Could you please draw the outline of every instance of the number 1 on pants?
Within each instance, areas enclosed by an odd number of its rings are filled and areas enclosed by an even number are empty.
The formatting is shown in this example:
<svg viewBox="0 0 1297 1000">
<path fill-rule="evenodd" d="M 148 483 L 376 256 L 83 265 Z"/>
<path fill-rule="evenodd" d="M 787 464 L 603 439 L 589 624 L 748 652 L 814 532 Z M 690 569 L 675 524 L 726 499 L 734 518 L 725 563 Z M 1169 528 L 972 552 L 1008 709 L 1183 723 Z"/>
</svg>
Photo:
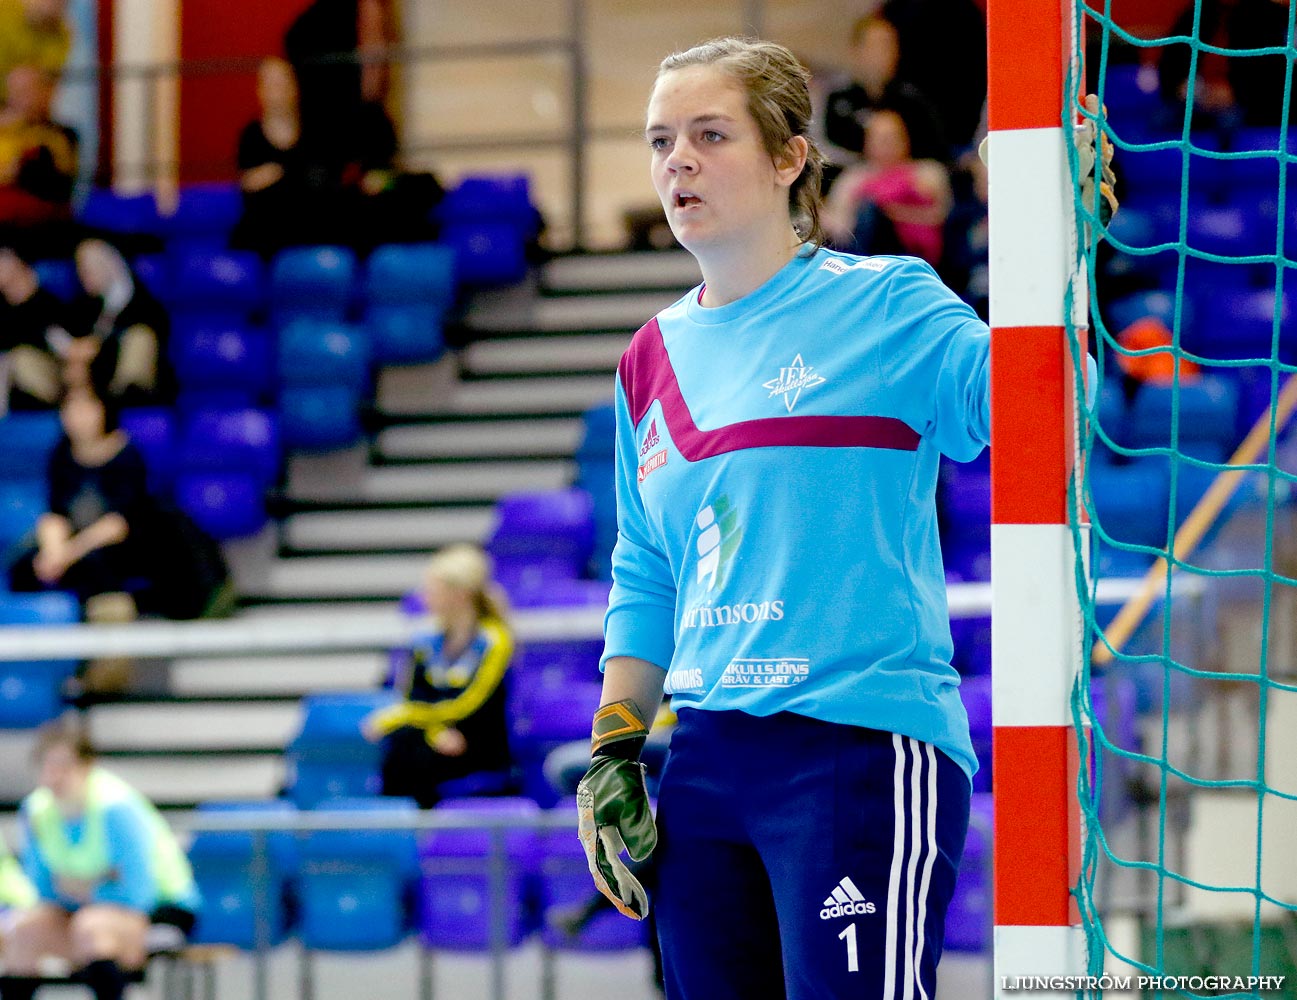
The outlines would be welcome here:
<svg viewBox="0 0 1297 1000">
<path fill-rule="evenodd" d="M 839 939 L 845 939 L 847 943 L 847 968 L 849 972 L 858 972 L 859 968 L 856 923 L 852 922 L 838 935 Z"/>
</svg>

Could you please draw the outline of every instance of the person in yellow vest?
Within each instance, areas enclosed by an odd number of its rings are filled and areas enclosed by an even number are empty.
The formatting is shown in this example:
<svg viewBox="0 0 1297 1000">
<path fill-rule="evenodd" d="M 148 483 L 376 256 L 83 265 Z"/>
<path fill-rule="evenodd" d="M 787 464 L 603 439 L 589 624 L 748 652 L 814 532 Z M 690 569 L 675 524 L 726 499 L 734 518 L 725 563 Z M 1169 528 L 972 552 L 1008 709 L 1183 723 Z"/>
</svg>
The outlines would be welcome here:
<svg viewBox="0 0 1297 1000">
<path fill-rule="evenodd" d="M 9 976 L 35 976 L 47 955 L 66 961 L 99 1000 L 122 1000 L 127 973 L 144 965 L 151 922 L 167 923 L 186 934 L 192 927 L 200 900 L 188 861 L 162 816 L 144 796 L 118 777 L 96 765 L 94 753 L 82 729 L 72 720 L 55 720 L 38 730 L 33 756 L 39 772 L 38 786 L 22 803 L 21 820 L 24 844 L 19 856 L 39 898 L 35 906 L 16 915 L 5 944 L 5 962 Z M 31 1000 L 37 985 L 8 979 L 2 1000 Z"/>
<path fill-rule="evenodd" d="M 24 910 L 36 904 L 37 898 L 36 890 L 3 839 L 0 837 L 0 929 L 7 925 L 6 918 L 14 911 Z M 4 933 L 0 930 L 0 937 Z"/>
<path fill-rule="evenodd" d="M 438 785 L 478 772 L 507 772 L 511 765 L 505 679 L 515 645 L 506 619 L 504 595 L 491 579 L 491 561 L 479 547 L 469 544 L 454 544 L 433 555 L 427 570 L 427 602 L 434 619 L 431 629 L 414 637 L 409 666 L 391 681 L 404 700 L 370 714 L 361 727 L 366 737 L 383 743 L 381 774 L 383 795 L 414 798 L 421 808 L 432 808 L 439 799 Z"/>
</svg>

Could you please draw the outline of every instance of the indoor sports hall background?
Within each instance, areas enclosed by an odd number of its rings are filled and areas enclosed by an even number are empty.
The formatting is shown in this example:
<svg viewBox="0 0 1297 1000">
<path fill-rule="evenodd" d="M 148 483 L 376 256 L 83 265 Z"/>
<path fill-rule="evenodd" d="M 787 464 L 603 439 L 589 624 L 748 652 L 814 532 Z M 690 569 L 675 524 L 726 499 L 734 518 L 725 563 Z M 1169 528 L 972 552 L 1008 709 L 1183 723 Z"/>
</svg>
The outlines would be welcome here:
<svg viewBox="0 0 1297 1000">
<path fill-rule="evenodd" d="M 944 465 L 938 491 L 956 658 L 979 759 L 972 822 L 940 972 L 940 996 L 973 1000 L 1013 992 L 1000 977 L 1032 972 L 992 958 L 995 929 L 1023 896 L 1019 873 L 1053 848 L 1042 831 L 1063 830 L 1062 923 L 1076 928 L 1086 995 L 1146 996 L 1138 976 L 1288 976 L 1279 991 L 1238 990 L 1229 996 L 1297 996 L 1297 865 L 1290 843 L 1297 789 L 1297 542 L 1293 519 L 1297 222 L 1292 145 L 1293 7 L 1275 0 L 1108 0 L 1047 16 L 1062 42 L 1054 129 L 1084 119 L 1075 96 L 1099 94 L 1122 207 L 1106 226 L 1079 194 L 1074 153 L 1002 167 L 1057 194 L 1057 219 L 1025 218 L 975 153 L 987 131 L 1019 129 L 1013 87 L 1019 0 L 764 0 L 737 2 L 354 0 L 157 4 L 144 0 L 0 0 L 0 25 L 19 25 L 37 7 L 54 44 L 0 47 L 0 252 L 13 247 L 55 299 L 74 303 L 83 289 L 72 251 L 86 234 L 108 240 L 161 311 L 166 384 L 124 409 L 123 426 L 144 455 L 151 488 L 219 546 L 210 589 L 192 612 L 113 619 L 59 588 L 0 595 L 0 833 L 15 848 L 15 808 L 35 780 L 27 762 L 35 728 L 66 711 L 82 717 L 106 765 L 153 799 L 181 833 L 205 900 L 191 950 L 156 958 L 134 996 L 571 998 L 658 996 L 643 928 L 608 912 L 572 922 L 592 890 L 552 752 L 588 739 L 613 539 L 611 380 L 632 331 L 699 281 L 695 262 L 673 242 L 649 184 L 642 116 L 659 59 L 715 34 L 754 33 L 789 45 L 812 71 L 818 128 L 837 179 L 857 169 L 936 169 L 931 238 L 910 246 L 997 329 L 1005 243 L 1080 226 L 1063 251 L 1079 277 L 1057 296 L 1057 324 L 1074 311 L 1055 376 L 1062 387 L 1086 344 L 1100 372 L 1092 405 L 1077 394 L 1075 428 L 1038 416 L 1076 447 L 1075 478 L 1058 475 L 1059 536 L 1068 539 L 1067 633 L 1044 659 L 1077 669 L 1058 708 L 1079 763 L 1026 790 L 1016 761 L 1011 838 L 997 829 L 992 668 L 1035 609 L 992 585 L 992 458 Z M 511 768 L 462 778 L 432 811 L 376 795 L 377 749 L 360 735 L 361 718 L 394 697 L 382 682 L 405 661 L 425 611 L 422 576 L 433 551 L 462 540 L 486 546 L 512 607 L 519 648 L 508 677 Z M 0 272 L 0 332 L 7 414 L 0 419 L 0 549 L 13 564 L 49 503 L 48 458 L 62 434 L 58 411 L 16 391 L 19 311 Z M 290 161 L 311 189 L 278 203 L 265 140 L 286 120 L 315 144 Z M 894 109 L 910 135 L 903 164 L 870 162 L 869 121 Z M 1159 995 L 1208 995 L 1184 978 Z"/>
</svg>

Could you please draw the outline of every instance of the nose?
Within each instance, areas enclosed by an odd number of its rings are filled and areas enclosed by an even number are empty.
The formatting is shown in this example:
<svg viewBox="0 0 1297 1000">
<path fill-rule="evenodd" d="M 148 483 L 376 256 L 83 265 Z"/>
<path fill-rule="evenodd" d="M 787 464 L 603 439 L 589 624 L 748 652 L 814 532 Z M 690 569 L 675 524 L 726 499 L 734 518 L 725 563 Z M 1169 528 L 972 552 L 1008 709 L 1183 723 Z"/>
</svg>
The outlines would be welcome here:
<svg viewBox="0 0 1297 1000">
<path fill-rule="evenodd" d="M 665 165 L 669 171 L 679 173 L 691 173 L 696 171 L 697 167 L 696 157 L 687 139 L 677 138 L 673 144 Z"/>
</svg>

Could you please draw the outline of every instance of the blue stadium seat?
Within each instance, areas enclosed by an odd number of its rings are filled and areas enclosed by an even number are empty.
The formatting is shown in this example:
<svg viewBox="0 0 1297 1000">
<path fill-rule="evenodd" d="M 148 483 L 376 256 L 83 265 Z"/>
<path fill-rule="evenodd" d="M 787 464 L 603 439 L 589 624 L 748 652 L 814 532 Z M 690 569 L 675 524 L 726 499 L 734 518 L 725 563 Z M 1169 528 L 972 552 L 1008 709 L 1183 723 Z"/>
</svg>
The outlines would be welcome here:
<svg viewBox="0 0 1297 1000">
<path fill-rule="evenodd" d="M 119 195 L 108 189 L 91 190 L 77 213 L 79 220 L 88 227 L 124 234 L 159 234 L 162 229 L 154 196 L 150 193 Z"/>
<path fill-rule="evenodd" d="M 974 617 L 955 617 L 951 619 L 951 627 L 953 647 L 952 663 L 961 674 L 969 676 L 989 674 L 991 669 L 991 620 L 989 615 Z"/>
<path fill-rule="evenodd" d="M 1187 229 L 1187 242 L 1191 248 L 1208 253 L 1225 256 L 1264 256 L 1276 253 L 1277 233 L 1273 219 L 1267 220 L 1256 205 L 1234 204 L 1225 206 L 1200 207 L 1191 214 Z"/>
<path fill-rule="evenodd" d="M 552 805 L 558 795 L 543 775 L 543 760 L 549 752 L 566 743 L 589 738 L 589 719 L 600 704 L 601 684 L 598 680 L 573 682 L 561 674 L 553 676 L 528 671 L 515 678 L 509 692 L 510 746 L 521 774 L 523 793 L 545 806 Z"/>
<path fill-rule="evenodd" d="M 176 503 L 208 534 L 221 541 L 254 535 L 264 527 L 268 520 L 265 504 L 264 485 L 253 475 L 246 472 L 186 472 L 178 475 L 175 488 Z"/>
<path fill-rule="evenodd" d="M 373 305 L 366 311 L 364 327 L 376 364 L 402 365 L 434 361 L 445 353 L 446 347 L 443 331 L 442 310 L 432 305 L 411 304 L 407 305 Z"/>
<path fill-rule="evenodd" d="M 451 224 L 482 221 L 507 224 L 525 237 L 535 236 L 538 219 L 536 211 L 531 202 L 529 178 L 522 174 L 504 174 L 500 175 L 468 175 L 461 178 L 454 188 L 447 192 L 435 211 L 436 217 L 444 224 Z"/>
<path fill-rule="evenodd" d="M 991 944 L 993 889 L 992 881 L 993 825 L 994 815 L 992 798 L 987 792 L 974 792 L 970 804 L 971 819 L 953 896 L 946 917 L 944 947 L 951 951 L 979 953 L 988 952 Z"/>
<path fill-rule="evenodd" d="M 64 708 L 61 691 L 64 684 L 76 671 L 77 663 L 73 660 L 11 661 L 0 663 L 0 728 L 31 728 L 57 716 Z M 45 592 L 36 594 L 0 594 L 0 626 L 42 626 L 74 624 L 80 621 L 82 609 L 74 596 L 61 592 Z"/>
<path fill-rule="evenodd" d="M 453 248 L 439 244 L 394 244 L 377 247 L 368 260 L 365 279 L 366 298 L 371 305 L 393 306 L 400 305 L 421 305 L 433 307 L 442 315 L 452 305 L 455 297 L 455 254 Z"/>
<path fill-rule="evenodd" d="M 361 440 L 362 430 L 359 417 L 360 393 L 346 386 L 291 386 L 280 390 L 279 416 L 284 447 L 292 451 L 324 452 L 348 447 Z"/>
<path fill-rule="evenodd" d="M 249 315 L 264 306 L 266 291 L 265 269 L 260 257 L 249 251 L 194 248 L 180 254 L 175 261 L 173 289 L 169 299 L 178 321 L 183 317 L 194 316 L 204 323 L 221 322 L 245 323 Z"/>
<path fill-rule="evenodd" d="M 423 944 L 428 948 L 462 951 L 483 951 L 492 947 L 492 847 L 499 842 L 505 854 L 500 870 L 503 944 L 516 947 L 536 926 L 531 904 L 539 857 L 538 837 L 534 827 L 495 832 L 485 829 L 463 829 L 431 831 L 420 846 L 420 928 Z M 521 798 L 449 799 L 437 805 L 437 813 L 454 813 L 488 819 L 493 816 L 535 820 L 540 810 L 533 800 Z"/>
<path fill-rule="evenodd" d="M 280 327 L 298 316 L 337 321 L 343 320 L 355 294 L 358 267 L 355 254 L 350 249 L 333 246 L 294 247 L 281 251 L 274 260 L 271 268 L 270 291 L 272 318 Z"/>
<path fill-rule="evenodd" d="M 182 434 L 179 456 L 179 464 L 186 472 L 202 472 L 213 471 L 248 474 L 264 489 L 277 481 L 281 463 L 281 450 L 279 430 L 275 415 L 269 411 L 253 408 L 223 410 L 202 410 L 191 414 Z"/>
<path fill-rule="evenodd" d="M 42 412 L 16 412 L 0 418 L 0 480 L 15 480 L 27 481 L 46 474 L 50 453 L 63 434 L 58 412 Z"/>
<path fill-rule="evenodd" d="M 1254 205 L 1257 201 L 1276 200 L 1279 191 L 1281 143 L 1285 130 L 1272 127 L 1248 127 L 1234 130 L 1224 145 L 1230 154 L 1253 154 L 1227 159 L 1208 160 L 1213 190 L 1223 201 Z M 1290 139 L 1287 152 L 1297 152 L 1297 144 Z"/>
<path fill-rule="evenodd" d="M 497 567 L 521 562 L 544 563 L 551 575 L 573 578 L 580 576 L 590 556 L 593 544 L 592 500 L 585 490 L 573 488 L 565 490 L 510 494 L 500 498 L 496 506 L 496 522 L 487 545 L 488 550 L 497 562 Z"/>
<path fill-rule="evenodd" d="M 540 888 L 541 904 L 548 918 L 558 911 L 582 907 L 590 898 L 591 880 L 584 852 L 574 829 L 555 828 L 541 833 Z M 634 949 L 647 945 L 645 922 L 629 920 L 610 907 L 599 911 L 580 932 L 571 937 L 548 919 L 542 922 L 542 939 L 548 947 L 560 950 L 599 952 Z M 557 814 L 573 817 L 577 814 L 576 799 L 573 795 L 560 801 L 552 808 Z"/>
<path fill-rule="evenodd" d="M 221 249 L 227 245 L 229 235 L 242 214 L 242 194 L 237 183 L 188 184 L 180 189 L 175 212 L 163 219 L 163 226 L 170 246 L 182 245 L 189 248 L 204 246 L 213 249 Z"/>
<path fill-rule="evenodd" d="M 40 285 L 62 300 L 69 301 L 78 294 L 80 287 L 74 262 L 69 259 L 51 259 L 38 261 L 34 265 Z"/>
<path fill-rule="evenodd" d="M 615 461 L 615 444 L 616 422 L 614 402 L 610 401 L 590 407 L 583 413 L 581 437 L 575 456 L 579 465 L 583 466 L 587 464 L 610 465 Z"/>
<path fill-rule="evenodd" d="M 515 679 L 524 676 L 540 679 L 548 686 L 595 681 L 600 679 L 598 663 L 603 651 L 603 638 L 585 639 L 537 640 L 527 643 L 516 659 L 513 670 Z M 598 592 L 606 595 L 606 588 L 601 587 Z M 572 581 L 576 583 L 588 583 L 591 581 Z"/>
<path fill-rule="evenodd" d="M 251 328 L 242 323 L 205 322 L 200 324 L 179 326 L 173 333 L 171 348 L 172 360 L 182 391 L 232 389 L 249 398 L 267 397 L 273 387 L 273 351 L 270 336 L 264 331 Z"/>
<path fill-rule="evenodd" d="M 1103 554 L 1114 557 L 1116 565 L 1127 565 L 1132 568 L 1145 565 L 1150 557 L 1143 553 L 1121 550 L 1121 544 L 1164 548 L 1167 539 L 1169 491 L 1164 469 L 1153 468 L 1142 462 L 1115 466 L 1097 464 L 1088 471 L 1097 523 L 1091 538 Z M 1099 529 L 1108 535 L 1115 544 L 1100 540 Z"/>
<path fill-rule="evenodd" d="M 406 937 L 411 925 L 406 904 L 419 871 L 416 832 L 412 829 L 363 830 L 365 816 L 414 816 L 419 812 L 413 800 L 390 798 L 343 798 L 318 802 L 318 809 L 355 812 L 358 829 L 312 831 L 302 839 L 300 849 L 301 864 L 297 884 L 300 910 L 299 937 L 304 948 L 351 951 L 387 949 L 396 945 Z"/>
<path fill-rule="evenodd" d="M 1148 317 L 1157 318 L 1170 332 L 1175 330 L 1176 297 L 1173 292 L 1163 290 L 1142 291 L 1099 306 L 1110 333 L 1115 336 L 1136 321 Z M 1192 300 L 1187 297 L 1181 297 L 1181 330 L 1186 329 L 1192 324 L 1194 313 Z"/>
<path fill-rule="evenodd" d="M 1117 668 L 1102 675 L 1092 676 L 1089 685 L 1095 724 L 1101 728 L 1105 740 L 1117 750 L 1133 753 L 1143 752 L 1139 730 L 1137 706 L 1138 695 L 1135 677 Z M 1128 815 L 1133 804 L 1129 789 L 1130 782 L 1135 778 L 1136 769 L 1132 760 L 1102 745 L 1097 734 L 1094 740 L 1097 756 L 1102 759 L 1102 775 L 1092 768 L 1091 781 L 1100 781 L 1099 802 L 1100 818 L 1105 825 L 1119 823 Z"/>
<path fill-rule="evenodd" d="M 442 232 L 442 240 L 455 250 L 458 283 L 469 286 L 493 286 L 514 284 L 523 280 L 527 273 L 526 250 L 526 237 L 516 226 L 504 222 L 465 221 L 447 224 Z"/>
<path fill-rule="evenodd" d="M 162 253 L 151 253 L 137 256 L 130 264 L 136 278 L 145 289 L 162 303 L 169 304 L 173 297 L 175 277 L 174 263 L 170 257 Z"/>
<path fill-rule="evenodd" d="M 144 458 L 151 488 L 162 495 L 169 492 L 174 480 L 176 455 L 176 431 L 174 415 L 169 408 L 158 407 L 128 409 L 121 413 L 120 424 Z"/>
<path fill-rule="evenodd" d="M 294 834 L 290 831 L 265 833 L 264 878 L 258 878 L 255 871 L 254 834 L 246 831 L 196 831 L 187 853 L 203 903 L 192 938 L 197 943 L 227 943 L 250 951 L 258 945 L 256 904 L 260 893 L 267 945 L 277 944 L 286 937 L 290 925 L 288 899 L 290 884 L 299 867 L 298 851 Z M 246 814 L 250 821 L 262 816 L 297 812 L 294 804 L 281 800 L 200 803 L 198 813 L 233 815 Z"/>
<path fill-rule="evenodd" d="M 1183 382 L 1178 385 L 1151 383 L 1141 385 L 1128 415 L 1131 445 L 1136 448 L 1169 447 L 1171 443 L 1173 405 L 1178 407 L 1178 439 L 1180 447 L 1192 442 L 1211 442 L 1232 450 L 1237 419 L 1238 387 L 1226 378 L 1208 375 L 1195 381 Z"/>
<path fill-rule="evenodd" d="M 361 329 L 346 324 L 308 319 L 296 319 L 281 330 L 278 347 L 278 373 L 284 386 L 342 386 L 358 392 L 369 389 L 370 345 Z"/>
<path fill-rule="evenodd" d="M 36 521 L 48 508 L 48 488 L 41 478 L 28 481 L 0 481 L 0 557 L 7 553 L 11 557 L 4 563 L 9 566 L 16 545 L 26 539 L 34 530 Z"/>
<path fill-rule="evenodd" d="M 942 459 L 938 490 L 943 518 L 941 543 L 946 566 L 964 579 L 989 579 L 991 488 L 989 469 L 954 462 Z"/>
<path fill-rule="evenodd" d="M 393 703 L 394 696 L 390 690 L 311 695 L 304 698 L 301 728 L 285 749 L 290 771 L 287 795 L 302 808 L 310 808 L 325 799 L 376 795 L 379 791 L 380 746 L 366 741 L 360 730 L 361 721 L 374 709 Z"/>
<path fill-rule="evenodd" d="M 1184 338 L 1185 348 L 1201 356 L 1221 360 L 1258 358 L 1268 360 L 1271 356 L 1276 313 L 1280 315 L 1279 359 L 1287 364 L 1297 360 L 1297 324 L 1294 320 L 1294 294 L 1290 291 L 1277 299 L 1274 287 L 1255 289 L 1223 287 L 1217 282 L 1192 285 L 1197 302 L 1199 320 Z"/>
</svg>

